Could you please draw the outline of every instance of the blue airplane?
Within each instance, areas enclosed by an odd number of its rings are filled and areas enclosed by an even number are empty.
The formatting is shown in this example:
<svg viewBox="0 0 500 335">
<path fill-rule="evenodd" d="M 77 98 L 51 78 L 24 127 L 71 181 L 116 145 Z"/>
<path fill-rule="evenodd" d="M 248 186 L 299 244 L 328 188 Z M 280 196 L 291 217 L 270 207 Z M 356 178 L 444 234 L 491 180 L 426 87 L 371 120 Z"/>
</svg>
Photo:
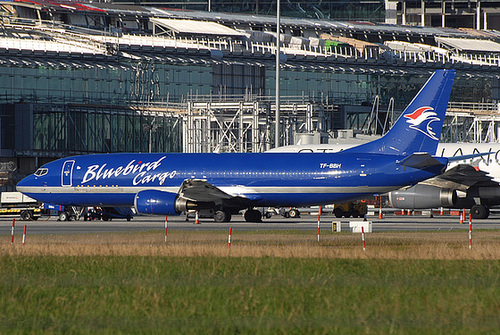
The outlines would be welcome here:
<svg viewBox="0 0 500 335">
<path fill-rule="evenodd" d="M 175 153 L 122 153 L 87 155 L 64 158 L 46 164 L 18 183 L 17 190 L 41 202 L 70 206 L 134 207 L 139 214 L 175 215 L 192 210 L 210 209 L 215 212 L 215 222 L 228 222 L 233 214 L 245 209 L 245 220 L 251 222 L 260 222 L 261 214 L 255 207 L 307 206 L 328 204 L 349 201 L 398 189 L 441 174 L 447 166 L 448 158 L 434 157 L 440 136 L 455 73 L 453 70 L 436 70 L 408 106 L 388 133 L 380 139 L 336 153 L 313 153 L 309 154 L 285 153 L 195 153 L 191 154 Z"/>
</svg>

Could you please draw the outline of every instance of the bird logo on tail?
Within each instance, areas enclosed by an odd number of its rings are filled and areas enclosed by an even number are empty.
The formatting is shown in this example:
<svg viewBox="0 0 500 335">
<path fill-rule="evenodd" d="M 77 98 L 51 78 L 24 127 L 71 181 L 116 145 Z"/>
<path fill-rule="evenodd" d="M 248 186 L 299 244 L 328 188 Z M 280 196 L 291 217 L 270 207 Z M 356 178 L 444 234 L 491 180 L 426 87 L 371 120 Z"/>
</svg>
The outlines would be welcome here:
<svg viewBox="0 0 500 335">
<path fill-rule="evenodd" d="M 404 117 L 409 119 L 406 122 L 410 124 L 409 128 L 419 131 L 430 138 L 434 140 L 440 140 L 436 137 L 436 133 L 433 131 L 431 126 L 432 122 L 441 120 L 437 116 L 437 114 L 432 107 L 427 106 L 425 107 L 421 107 L 417 109 L 411 114 L 404 115 Z"/>
</svg>

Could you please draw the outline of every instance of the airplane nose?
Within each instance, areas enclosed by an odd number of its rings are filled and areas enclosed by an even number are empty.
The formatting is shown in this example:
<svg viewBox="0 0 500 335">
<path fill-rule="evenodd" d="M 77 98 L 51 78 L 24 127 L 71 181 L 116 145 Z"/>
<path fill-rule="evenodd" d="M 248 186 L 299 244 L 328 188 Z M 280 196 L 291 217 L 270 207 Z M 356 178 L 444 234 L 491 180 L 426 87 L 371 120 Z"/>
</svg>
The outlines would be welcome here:
<svg viewBox="0 0 500 335">
<path fill-rule="evenodd" d="M 27 192 L 29 186 L 33 186 L 33 176 L 30 176 L 26 177 L 17 183 L 16 188 L 18 192 L 25 193 Z"/>
</svg>

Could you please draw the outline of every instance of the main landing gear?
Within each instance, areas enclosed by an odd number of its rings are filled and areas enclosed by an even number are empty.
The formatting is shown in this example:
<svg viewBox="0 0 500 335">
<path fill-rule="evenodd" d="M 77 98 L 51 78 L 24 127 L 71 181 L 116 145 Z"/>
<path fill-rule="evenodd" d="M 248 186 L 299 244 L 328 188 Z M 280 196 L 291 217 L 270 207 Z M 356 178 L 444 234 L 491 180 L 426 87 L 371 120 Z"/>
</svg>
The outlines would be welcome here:
<svg viewBox="0 0 500 335">
<path fill-rule="evenodd" d="M 260 223 L 262 222 L 262 213 L 258 210 L 253 209 L 249 209 L 245 212 L 244 217 L 247 222 L 251 222 Z"/>
<path fill-rule="evenodd" d="M 253 209 L 249 209 L 245 211 L 244 216 L 245 220 L 248 222 L 261 223 L 262 221 L 262 213 L 258 210 Z M 229 222 L 231 219 L 232 215 L 230 211 L 224 210 L 219 210 L 215 212 L 214 217 L 214 221 L 220 223 L 225 222 Z"/>
<path fill-rule="evenodd" d="M 220 211 L 216 211 L 214 215 L 214 221 L 219 223 L 224 222 L 229 222 L 231 219 L 231 213 L 227 211 L 218 210 Z"/>
<path fill-rule="evenodd" d="M 473 205 L 470 211 L 472 219 L 484 219 L 488 218 L 490 213 L 489 208 L 479 204 L 475 204 L 477 205 Z"/>
</svg>

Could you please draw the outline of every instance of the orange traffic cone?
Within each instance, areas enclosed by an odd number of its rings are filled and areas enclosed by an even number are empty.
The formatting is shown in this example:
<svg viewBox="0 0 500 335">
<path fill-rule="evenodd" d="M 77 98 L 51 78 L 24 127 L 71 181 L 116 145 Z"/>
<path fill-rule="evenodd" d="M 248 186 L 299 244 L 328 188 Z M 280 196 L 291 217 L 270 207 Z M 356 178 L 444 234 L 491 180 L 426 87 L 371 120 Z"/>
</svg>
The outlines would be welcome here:
<svg viewBox="0 0 500 335">
<path fill-rule="evenodd" d="M 378 217 L 379 219 L 383 219 L 383 217 L 382 208 L 379 208 L 379 213 Z"/>
<path fill-rule="evenodd" d="M 464 208 L 461 214 L 460 213 L 460 218 L 459 223 L 462 224 L 463 224 L 465 215 L 465 210 Z"/>
<path fill-rule="evenodd" d="M 200 212 L 196 211 L 195 216 L 195 222 L 193 223 L 197 224 L 200 224 L 199 219 L 199 213 Z"/>
</svg>

